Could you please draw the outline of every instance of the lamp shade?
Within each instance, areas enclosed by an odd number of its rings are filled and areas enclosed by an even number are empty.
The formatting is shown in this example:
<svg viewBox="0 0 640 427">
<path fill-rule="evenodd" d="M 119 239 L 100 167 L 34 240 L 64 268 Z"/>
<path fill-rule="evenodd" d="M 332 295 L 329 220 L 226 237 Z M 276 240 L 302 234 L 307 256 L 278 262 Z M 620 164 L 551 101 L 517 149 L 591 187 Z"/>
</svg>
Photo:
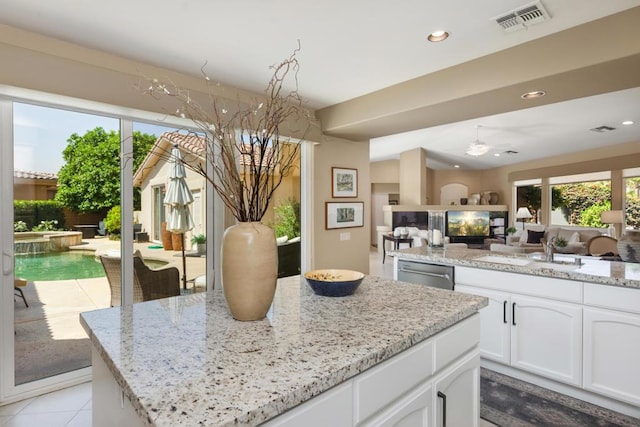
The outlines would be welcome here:
<svg viewBox="0 0 640 427">
<path fill-rule="evenodd" d="M 516 218 L 519 219 L 527 219 L 532 218 L 532 216 L 528 208 L 526 207 L 520 207 L 516 213 Z"/>
<path fill-rule="evenodd" d="M 624 215 L 622 210 L 610 210 L 601 212 L 600 222 L 604 224 L 620 224 L 624 222 Z"/>
</svg>

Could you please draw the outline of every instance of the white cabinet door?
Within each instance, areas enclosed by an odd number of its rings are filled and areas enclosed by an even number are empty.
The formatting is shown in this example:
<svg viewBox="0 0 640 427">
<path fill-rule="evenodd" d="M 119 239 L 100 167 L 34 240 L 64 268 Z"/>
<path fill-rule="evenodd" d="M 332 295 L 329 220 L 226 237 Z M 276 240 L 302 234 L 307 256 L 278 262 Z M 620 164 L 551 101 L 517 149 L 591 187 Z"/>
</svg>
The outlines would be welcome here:
<svg viewBox="0 0 640 427">
<path fill-rule="evenodd" d="M 394 404 L 387 410 L 379 416 L 372 420 L 360 425 L 370 427 L 427 427 L 432 425 L 430 423 L 433 418 L 432 407 L 433 409 L 433 389 L 430 381 L 403 398 Z"/>
<path fill-rule="evenodd" d="M 640 405 L 640 315 L 620 312 L 612 310 L 590 308 L 586 307 L 584 311 L 584 388 L 599 393 L 636 405 Z"/>
<path fill-rule="evenodd" d="M 578 386 L 582 384 L 582 307 L 576 304 L 545 300 L 538 298 L 513 295 L 511 299 L 511 365 L 555 380 Z"/>
<path fill-rule="evenodd" d="M 507 293 L 463 285 L 456 285 L 455 290 L 460 292 L 487 297 L 489 301 L 488 305 L 480 310 L 480 319 L 481 325 L 480 332 L 481 336 L 480 341 L 480 353 L 481 357 L 499 362 L 505 364 L 510 364 L 510 359 L 511 297 Z"/>
<path fill-rule="evenodd" d="M 433 425 L 439 427 L 478 427 L 480 412 L 480 363 L 477 351 L 473 351 L 470 355 L 455 363 L 434 380 L 434 414 Z"/>
</svg>

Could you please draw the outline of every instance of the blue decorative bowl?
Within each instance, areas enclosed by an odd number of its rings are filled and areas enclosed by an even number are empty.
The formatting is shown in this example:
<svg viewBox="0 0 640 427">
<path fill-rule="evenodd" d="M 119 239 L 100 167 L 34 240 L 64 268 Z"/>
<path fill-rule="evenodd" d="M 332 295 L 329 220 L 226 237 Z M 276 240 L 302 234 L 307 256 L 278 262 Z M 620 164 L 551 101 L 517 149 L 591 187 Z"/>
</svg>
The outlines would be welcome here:
<svg viewBox="0 0 640 427">
<path fill-rule="evenodd" d="M 364 274 L 360 272 L 350 270 L 328 269 L 322 270 L 315 270 L 307 272 L 304 276 L 308 284 L 317 295 L 333 297 L 340 297 L 353 294 L 364 278 Z"/>
</svg>

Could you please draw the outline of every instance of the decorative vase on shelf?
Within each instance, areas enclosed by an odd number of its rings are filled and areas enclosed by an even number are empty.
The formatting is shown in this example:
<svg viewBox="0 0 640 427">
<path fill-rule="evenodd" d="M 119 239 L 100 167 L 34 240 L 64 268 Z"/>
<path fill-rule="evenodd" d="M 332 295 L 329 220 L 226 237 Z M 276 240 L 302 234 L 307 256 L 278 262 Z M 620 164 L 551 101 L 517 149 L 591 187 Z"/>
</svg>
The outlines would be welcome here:
<svg viewBox="0 0 640 427">
<path fill-rule="evenodd" d="M 273 229 L 259 222 L 244 222 L 230 227 L 224 232 L 222 244 L 222 285 L 227 304 L 234 319 L 244 321 L 259 320 L 265 317 L 272 303 L 276 288 L 278 268 L 278 256 L 275 233 Z"/>
<path fill-rule="evenodd" d="M 490 192 L 490 195 L 489 204 L 494 205 L 496 205 L 498 202 L 499 197 L 497 192 Z"/>
<path fill-rule="evenodd" d="M 621 259 L 626 262 L 640 263 L 640 230 L 626 230 L 624 234 L 621 238 L 617 243 L 617 249 Z"/>
<path fill-rule="evenodd" d="M 483 205 L 489 205 L 490 203 L 490 192 L 486 191 L 487 192 L 483 192 L 480 199 L 480 204 Z"/>
</svg>

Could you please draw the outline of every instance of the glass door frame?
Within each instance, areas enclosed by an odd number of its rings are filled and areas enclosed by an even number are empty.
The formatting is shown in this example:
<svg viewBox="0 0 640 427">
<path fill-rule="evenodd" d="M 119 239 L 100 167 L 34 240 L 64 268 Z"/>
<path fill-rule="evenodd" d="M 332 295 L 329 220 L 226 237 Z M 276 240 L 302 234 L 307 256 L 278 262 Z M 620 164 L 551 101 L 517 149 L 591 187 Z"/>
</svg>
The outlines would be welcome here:
<svg viewBox="0 0 640 427">
<path fill-rule="evenodd" d="M 22 102 L 40 106 L 110 117 L 120 120 L 121 148 L 121 211 L 131 213 L 133 209 L 133 186 L 131 161 L 133 122 L 142 122 L 180 128 L 193 127 L 189 121 L 148 112 L 119 107 L 112 105 L 30 90 L 0 85 L 0 188 L 2 200 L 0 207 L 1 272 L 0 315 L 2 326 L 0 333 L 0 405 L 6 404 L 91 380 L 91 367 L 84 368 L 18 385 L 15 384 L 15 364 L 13 287 L 9 282 L 14 279 L 13 264 L 13 195 L 14 172 L 13 102 Z M 133 233 L 123 233 L 121 242 L 123 289 L 123 303 L 131 304 L 133 297 Z M 133 229 L 133 215 L 122 215 L 121 223 L 124 230 Z M 208 269 L 213 267 L 213 257 L 208 257 Z M 207 232 L 214 232 L 213 225 L 208 224 Z M 213 190 L 207 187 L 207 196 L 213 195 Z"/>
</svg>

